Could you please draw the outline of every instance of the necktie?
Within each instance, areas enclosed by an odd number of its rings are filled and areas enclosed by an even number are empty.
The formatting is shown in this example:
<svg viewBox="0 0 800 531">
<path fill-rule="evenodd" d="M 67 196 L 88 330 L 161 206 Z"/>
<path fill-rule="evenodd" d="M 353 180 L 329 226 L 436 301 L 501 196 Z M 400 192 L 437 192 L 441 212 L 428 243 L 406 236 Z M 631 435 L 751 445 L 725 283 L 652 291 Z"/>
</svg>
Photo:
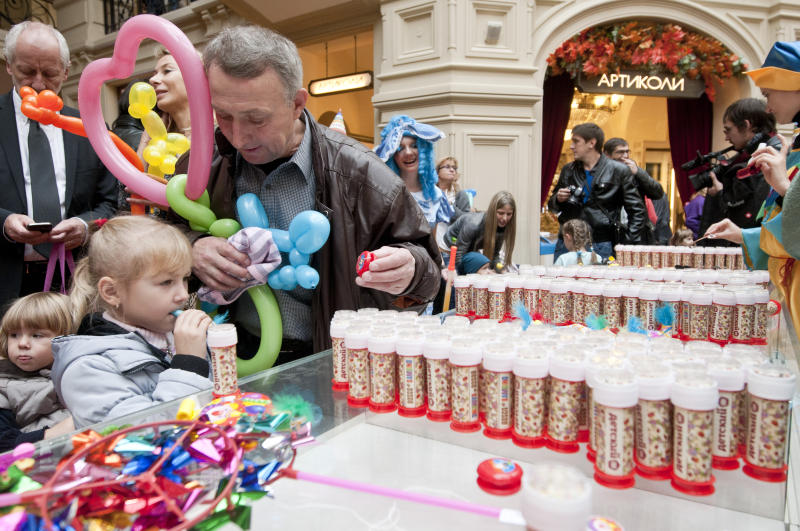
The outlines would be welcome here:
<svg viewBox="0 0 800 531">
<path fill-rule="evenodd" d="M 51 151 L 48 139 L 38 122 L 30 120 L 28 143 L 29 163 L 33 209 L 31 216 L 37 222 L 51 222 L 55 227 L 61 220 L 60 202 Z M 49 256 L 51 248 L 50 242 L 33 246 L 44 258 Z"/>
</svg>

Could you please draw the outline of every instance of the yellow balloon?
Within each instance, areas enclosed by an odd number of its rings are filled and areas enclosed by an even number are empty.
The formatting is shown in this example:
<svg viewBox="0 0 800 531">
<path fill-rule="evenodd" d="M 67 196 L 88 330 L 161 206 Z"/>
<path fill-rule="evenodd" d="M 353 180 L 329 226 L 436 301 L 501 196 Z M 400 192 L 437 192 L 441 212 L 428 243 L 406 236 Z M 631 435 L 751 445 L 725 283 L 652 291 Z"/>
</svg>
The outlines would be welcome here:
<svg viewBox="0 0 800 531">
<path fill-rule="evenodd" d="M 136 82 L 131 88 L 129 95 L 129 113 L 136 118 L 140 118 L 144 116 L 147 111 L 142 109 L 152 109 L 155 107 L 157 99 L 155 91 L 153 87 L 147 83 L 143 82 Z M 134 114 L 133 112 L 141 113 L 140 117 Z M 135 112 L 130 111 L 133 106 Z"/>
<path fill-rule="evenodd" d="M 161 118 L 158 114 L 153 111 L 151 111 L 141 119 L 143 125 L 147 133 L 151 139 L 166 139 L 167 135 L 166 128 Z"/>
<path fill-rule="evenodd" d="M 177 162 L 177 157 L 171 154 L 168 154 L 164 156 L 162 161 L 159 165 L 159 167 L 164 174 L 173 174 L 175 171 L 175 166 Z"/>
<path fill-rule="evenodd" d="M 142 104 L 138 103 L 131 103 L 128 108 L 129 115 L 135 118 L 140 119 L 147 115 L 152 110 L 149 108 Z"/>
<path fill-rule="evenodd" d="M 160 166 L 167 152 L 165 140 L 154 139 L 146 146 L 143 152 L 143 157 L 148 164 L 152 166 Z"/>
<path fill-rule="evenodd" d="M 167 148 L 169 152 L 177 156 L 178 156 L 189 150 L 190 142 L 183 134 L 177 133 L 167 133 Z"/>
</svg>

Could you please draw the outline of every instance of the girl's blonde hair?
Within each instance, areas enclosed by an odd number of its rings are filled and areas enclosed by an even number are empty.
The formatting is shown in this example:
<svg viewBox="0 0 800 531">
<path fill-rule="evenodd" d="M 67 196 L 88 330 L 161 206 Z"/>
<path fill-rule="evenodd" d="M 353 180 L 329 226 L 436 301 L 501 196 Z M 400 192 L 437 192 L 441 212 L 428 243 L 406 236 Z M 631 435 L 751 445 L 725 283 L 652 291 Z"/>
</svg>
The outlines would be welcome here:
<svg viewBox="0 0 800 531">
<path fill-rule="evenodd" d="M 119 216 L 108 221 L 90 238 L 87 254 L 77 265 L 73 278 L 70 295 L 75 321 L 79 322 L 86 313 L 97 311 L 104 306 L 98 292 L 98 281 L 104 277 L 109 277 L 124 284 L 128 284 L 154 272 L 179 272 L 191 266 L 191 246 L 186 236 L 174 227 L 147 216 Z"/>
<path fill-rule="evenodd" d="M 578 254 L 579 263 L 581 264 L 580 251 L 587 250 L 591 250 L 591 264 L 596 264 L 600 263 L 600 258 L 594 253 L 591 228 L 585 221 L 576 218 L 565 222 L 562 228 L 562 234 L 568 234 L 571 236 L 575 249 Z"/>
<path fill-rule="evenodd" d="M 69 298 L 61 293 L 49 292 L 38 292 L 20 298 L 13 302 L 4 315 L 0 324 L 0 353 L 3 357 L 7 357 L 8 339 L 10 333 L 26 328 L 51 331 L 58 335 L 64 335 L 74 332 L 74 322 Z"/>
<path fill-rule="evenodd" d="M 493 260 L 497 257 L 494 256 L 496 244 L 497 226 L 497 218 L 496 214 L 498 209 L 509 205 L 514 213 L 504 229 L 503 236 L 505 247 L 505 264 L 513 264 L 512 259 L 515 241 L 517 210 L 515 201 L 511 193 L 506 191 L 500 191 L 493 196 L 491 200 L 485 216 L 483 242 L 483 253 L 489 260 Z"/>
</svg>

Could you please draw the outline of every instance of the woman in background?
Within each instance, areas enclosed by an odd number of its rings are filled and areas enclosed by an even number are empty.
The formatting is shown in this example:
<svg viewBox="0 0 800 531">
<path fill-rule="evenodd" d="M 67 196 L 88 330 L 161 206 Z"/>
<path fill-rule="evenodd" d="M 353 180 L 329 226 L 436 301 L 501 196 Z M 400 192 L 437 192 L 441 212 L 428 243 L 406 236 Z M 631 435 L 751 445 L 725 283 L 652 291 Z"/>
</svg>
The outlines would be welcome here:
<svg viewBox="0 0 800 531">
<path fill-rule="evenodd" d="M 189 140 L 191 136 L 191 126 L 189 105 L 187 93 L 183 78 L 175 59 L 166 49 L 160 48 L 156 51 L 157 61 L 154 74 L 148 80 L 149 84 L 154 88 L 157 100 L 156 109 L 165 125 L 167 133 L 181 133 Z M 143 161 L 146 172 L 149 166 L 143 157 L 143 152 L 151 139 L 145 130 L 141 135 L 137 153 Z M 147 206 L 153 205 L 146 199 L 130 198 L 130 190 L 126 187 L 127 202 L 143 204 Z"/>
<path fill-rule="evenodd" d="M 512 259 L 515 241 L 516 225 L 516 203 L 510 192 L 502 191 L 493 196 L 486 212 L 467 213 L 461 216 L 448 230 L 445 236 L 446 242 L 452 242 L 457 247 L 456 268 L 459 274 L 480 273 L 502 270 L 513 264 Z"/>
<path fill-rule="evenodd" d="M 404 182 L 406 187 L 418 203 L 431 227 L 440 222 L 449 223 L 453 214 L 453 210 L 443 192 L 436 185 L 438 178 L 434 162 L 433 142 L 445 137 L 443 132 L 432 126 L 419 122 L 405 115 L 399 115 L 392 118 L 381 133 L 381 144 L 374 149 L 376 153 Z"/>
<path fill-rule="evenodd" d="M 457 182 L 459 177 L 457 160 L 453 157 L 445 157 L 438 162 L 437 167 L 438 182 L 437 185 L 445 195 L 449 204 L 453 208 L 454 212 L 450 220 L 451 224 L 463 214 L 472 211 L 470 196 L 468 192 L 461 189 Z"/>
</svg>

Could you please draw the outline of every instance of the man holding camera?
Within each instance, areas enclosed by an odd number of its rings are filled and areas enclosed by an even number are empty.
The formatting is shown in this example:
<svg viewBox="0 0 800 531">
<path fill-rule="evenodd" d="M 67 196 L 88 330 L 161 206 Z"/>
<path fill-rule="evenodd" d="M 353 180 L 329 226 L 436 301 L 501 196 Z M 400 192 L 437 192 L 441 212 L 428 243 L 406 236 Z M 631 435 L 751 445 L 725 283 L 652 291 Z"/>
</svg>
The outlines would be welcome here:
<svg viewBox="0 0 800 531">
<path fill-rule="evenodd" d="M 601 152 L 605 136 L 601 128 L 593 123 L 585 123 L 573 127 L 570 147 L 575 160 L 563 167 L 555 188 L 556 192 L 550 198 L 549 209 L 557 214 L 560 225 L 571 219 L 581 218 L 591 226 L 594 245 L 594 251 L 604 258 L 612 256 L 614 244 L 624 242 L 639 243 L 646 216 L 645 208 L 630 170 L 625 164 L 610 159 Z M 554 253 L 554 260 L 567 251 L 560 234 Z M 627 230 L 621 225 L 620 218 L 623 207 L 628 217 Z"/>
<path fill-rule="evenodd" d="M 704 234 L 709 226 L 726 218 L 743 228 L 751 228 L 759 226 L 758 213 L 770 189 L 762 174 L 746 167 L 751 155 L 758 147 L 761 142 L 780 150 L 780 141 L 775 135 L 775 117 L 767 111 L 765 102 L 754 98 L 745 98 L 735 102 L 728 107 L 723 116 L 723 128 L 725 139 L 732 145 L 727 149 L 738 152 L 726 159 L 722 158 L 710 170 L 690 176 L 690 181 L 696 190 L 707 188 L 707 194 L 698 233 Z M 732 243 L 724 240 L 702 240 L 698 245 L 721 246 L 736 246 Z"/>
<path fill-rule="evenodd" d="M 646 209 L 647 217 L 641 243 L 666 245 L 672 235 L 669 223 L 670 218 L 669 205 L 661 184 L 653 178 L 630 157 L 630 146 L 624 138 L 615 137 L 606 141 L 603 147 L 604 154 L 613 160 L 623 163 L 627 166 L 634 177 L 638 192 L 643 199 Z"/>
</svg>

